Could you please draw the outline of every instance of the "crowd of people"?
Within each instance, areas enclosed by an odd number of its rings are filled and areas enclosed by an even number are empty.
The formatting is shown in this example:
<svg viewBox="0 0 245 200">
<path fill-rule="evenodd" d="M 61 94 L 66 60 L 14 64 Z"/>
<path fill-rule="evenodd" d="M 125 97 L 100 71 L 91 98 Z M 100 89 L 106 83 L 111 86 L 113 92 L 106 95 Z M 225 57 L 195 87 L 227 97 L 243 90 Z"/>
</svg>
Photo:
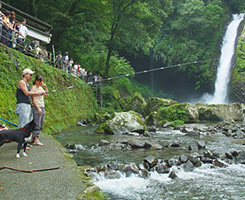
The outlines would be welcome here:
<svg viewBox="0 0 245 200">
<path fill-rule="evenodd" d="M 38 44 L 31 41 L 27 41 L 28 32 L 28 28 L 26 26 L 26 22 L 25 18 L 20 21 L 16 21 L 16 15 L 14 11 L 9 11 L 5 10 L 7 11 L 0 12 L 0 41 L 5 45 L 11 48 L 17 49 L 23 53 L 28 54 L 35 57 L 48 64 L 52 64 L 51 58 L 52 54 L 48 52 L 44 46 L 39 46 Z M 98 85 L 102 79 L 100 74 L 96 73 L 94 75 L 92 71 L 87 71 L 87 69 L 83 67 L 78 63 L 73 61 L 73 59 L 69 57 L 68 52 L 65 52 L 63 56 L 59 51 L 54 62 L 54 66 L 59 69 L 63 69 L 68 73 L 75 77 L 78 77 L 86 82 L 93 82 L 94 85 Z M 0 10 L 2 5 L 0 1 Z"/>
<path fill-rule="evenodd" d="M 91 71 L 87 71 L 87 69 L 82 67 L 78 62 L 74 62 L 72 58 L 69 57 L 69 53 L 67 52 L 65 52 L 63 56 L 60 50 L 57 55 L 54 63 L 56 68 L 61 69 L 65 71 L 75 77 L 77 77 L 83 80 L 88 83 L 89 82 L 94 82 L 92 83 L 96 86 L 100 85 L 102 79 L 101 75 L 97 73 L 93 74 L 93 72 Z"/>
<path fill-rule="evenodd" d="M 48 52 L 44 46 L 39 46 L 38 44 L 27 39 L 28 33 L 28 28 L 26 27 L 26 23 L 27 23 L 26 19 L 22 19 L 18 21 L 16 18 L 16 13 L 13 11 L 4 10 L 6 11 L 0 11 L 0 42 L 9 47 L 20 51 L 23 53 L 28 54 L 35 57 L 40 59 L 42 62 L 50 60 L 50 55 L 49 57 Z M 0 1 L 0 10 L 2 6 L 1 2 Z"/>
<path fill-rule="evenodd" d="M 26 26 L 26 21 L 27 20 L 23 19 L 19 21 L 16 20 L 16 15 L 14 11 L 9 11 L 7 10 L 3 12 L 0 11 L 0 39 L 3 44 L 9 47 L 18 49 L 19 51 L 24 52 L 24 41 L 25 41 L 28 34 L 28 30 Z M 1 9 L 2 5 L 0 2 L 0 7 Z"/>
</svg>

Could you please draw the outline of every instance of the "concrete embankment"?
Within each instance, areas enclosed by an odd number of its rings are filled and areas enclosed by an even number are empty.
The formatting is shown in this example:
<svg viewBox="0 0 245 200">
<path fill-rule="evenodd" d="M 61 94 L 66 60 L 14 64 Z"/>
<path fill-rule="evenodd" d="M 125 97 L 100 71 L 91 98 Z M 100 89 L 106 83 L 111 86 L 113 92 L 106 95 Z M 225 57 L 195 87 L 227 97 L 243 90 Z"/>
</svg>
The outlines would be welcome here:
<svg viewBox="0 0 245 200">
<path fill-rule="evenodd" d="M 71 158 L 65 155 L 65 149 L 51 136 L 46 135 L 41 137 L 41 140 L 46 146 L 34 146 L 29 150 L 27 150 L 28 157 L 23 157 L 21 152 L 21 158 L 16 158 L 17 143 L 13 142 L 5 144 L 0 147 L 0 168 L 6 166 L 18 169 L 27 170 L 43 169 L 46 168 L 60 167 L 59 169 L 48 171 L 37 172 L 29 173 L 14 171 L 7 169 L 0 170 L 0 199 L 3 200 L 42 200 L 62 200 L 85 199 L 91 199 L 89 198 L 81 198 L 86 190 L 87 186 L 91 186 L 91 182 L 88 177 L 84 176 L 84 175 Z M 94 200 L 98 198 L 90 198 Z"/>
</svg>

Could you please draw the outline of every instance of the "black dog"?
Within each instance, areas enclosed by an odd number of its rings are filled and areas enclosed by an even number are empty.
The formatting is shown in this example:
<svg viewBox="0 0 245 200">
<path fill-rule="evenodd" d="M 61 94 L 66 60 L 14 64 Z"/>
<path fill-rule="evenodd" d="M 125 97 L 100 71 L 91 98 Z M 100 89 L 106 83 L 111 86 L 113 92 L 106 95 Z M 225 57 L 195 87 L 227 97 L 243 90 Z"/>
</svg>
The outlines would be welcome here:
<svg viewBox="0 0 245 200">
<path fill-rule="evenodd" d="M 32 121 L 25 125 L 24 128 L 22 128 L 14 130 L 8 130 L 0 131 L 0 146 L 2 146 L 5 142 L 10 141 L 14 141 L 18 143 L 17 150 L 17 152 L 16 157 L 18 158 L 20 157 L 19 153 L 22 146 L 23 144 L 23 156 L 27 156 L 26 152 L 25 154 L 27 143 L 27 138 L 30 137 L 32 131 L 35 129 L 36 125 L 33 119 Z"/>
</svg>

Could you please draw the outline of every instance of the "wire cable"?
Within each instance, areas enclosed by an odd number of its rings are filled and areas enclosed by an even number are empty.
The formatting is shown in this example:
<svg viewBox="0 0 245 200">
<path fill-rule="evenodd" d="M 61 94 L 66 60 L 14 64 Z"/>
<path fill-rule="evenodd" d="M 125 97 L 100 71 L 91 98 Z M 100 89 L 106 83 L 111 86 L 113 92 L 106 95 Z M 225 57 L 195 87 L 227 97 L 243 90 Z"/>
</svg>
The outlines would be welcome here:
<svg viewBox="0 0 245 200">
<path fill-rule="evenodd" d="M 67 87 L 58 89 L 51 91 L 46 92 L 48 93 L 53 93 L 55 92 L 73 88 L 85 85 L 93 85 L 94 83 L 98 83 L 97 84 L 101 82 L 109 81 L 114 79 L 118 79 L 124 77 L 134 76 L 151 72 L 153 72 L 168 69 L 178 67 L 190 65 L 194 64 L 201 63 L 214 60 L 218 60 L 218 58 L 213 58 L 215 59 L 208 59 L 204 60 L 196 61 L 185 63 L 178 64 L 167 66 L 166 67 L 162 66 L 158 68 L 145 70 L 133 73 L 126 74 L 120 75 L 113 77 L 106 78 L 95 82 L 96 81 L 84 83 Z"/>
</svg>

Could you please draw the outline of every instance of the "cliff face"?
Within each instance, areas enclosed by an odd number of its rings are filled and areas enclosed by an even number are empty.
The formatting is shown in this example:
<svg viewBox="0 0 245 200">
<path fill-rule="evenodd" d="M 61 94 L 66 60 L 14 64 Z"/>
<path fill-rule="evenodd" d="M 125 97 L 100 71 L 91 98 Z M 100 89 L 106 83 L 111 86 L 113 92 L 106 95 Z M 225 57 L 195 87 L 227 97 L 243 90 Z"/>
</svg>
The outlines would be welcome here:
<svg viewBox="0 0 245 200">
<path fill-rule="evenodd" d="M 0 44 L 0 117 L 12 122 L 18 124 L 18 119 L 15 113 L 16 99 L 16 85 L 18 81 L 22 79 L 22 70 L 28 67 L 35 71 L 35 73 L 32 79 L 33 81 L 36 75 L 41 75 L 44 77 L 44 81 L 48 87 L 49 91 L 74 85 L 81 84 L 82 86 L 71 89 L 58 91 L 54 93 L 50 93 L 49 97 L 45 98 L 46 110 L 46 116 L 43 133 L 54 133 L 73 125 L 79 120 L 88 117 L 93 114 L 97 106 L 91 86 L 86 85 L 82 85 L 84 82 L 77 78 L 72 77 L 62 70 L 59 70 L 53 67 L 40 62 L 40 60 L 27 56 L 16 51 L 7 49 Z M 9 125 L 5 122 L 0 121 L 0 124 Z M 30 84 L 32 87 L 32 80 Z"/>
<path fill-rule="evenodd" d="M 245 103 L 245 25 L 244 27 L 241 36 L 238 42 L 236 56 L 236 66 L 233 71 L 232 78 L 231 88 L 232 90 L 232 94 L 236 96 L 242 103 Z"/>
</svg>

